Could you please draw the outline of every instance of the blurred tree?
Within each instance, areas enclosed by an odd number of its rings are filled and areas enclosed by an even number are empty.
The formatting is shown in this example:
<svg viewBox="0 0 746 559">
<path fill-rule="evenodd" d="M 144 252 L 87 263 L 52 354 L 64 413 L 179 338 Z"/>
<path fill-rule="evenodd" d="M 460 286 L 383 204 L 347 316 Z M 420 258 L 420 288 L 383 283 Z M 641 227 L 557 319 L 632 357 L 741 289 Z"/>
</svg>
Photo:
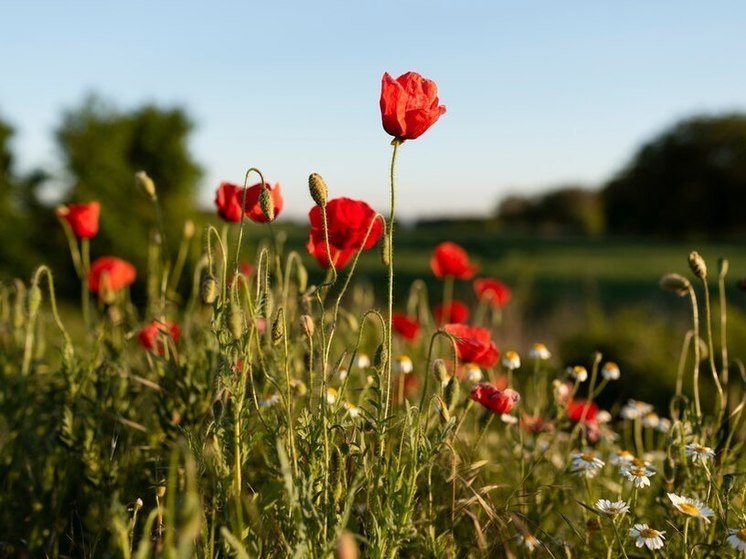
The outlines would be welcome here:
<svg viewBox="0 0 746 559">
<path fill-rule="evenodd" d="M 746 220 L 741 212 L 746 205 L 746 114 L 728 114 L 714 117 L 699 116 L 680 121 L 643 146 L 628 165 L 605 186 L 603 193 L 609 229 L 615 233 L 658 234 L 669 236 L 720 236 L 746 233 Z"/>
<path fill-rule="evenodd" d="M 98 200 L 102 207 L 99 236 L 91 243 L 94 256 L 109 253 L 130 260 L 142 271 L 146 259 L 148 236 L 155 228 L 155 213 L 151 200 L 136 186 L 135 173 L 144 169 L 155 182 L 162 211 L 168 250 L 176 250 L 184 221 L 194 209 L 196 188 L 202 171 L 188 150 L 187 143 L 192 124 L 185 112 L 180 108 L 166 109 L 148 105 L 131 112 L 120 112 L 96 97 L 90 97 L 78 108 L 66 112 L 56 135 L 69 177 L 69 189 L 65 197 L 67 201 L 81 202 Z"/>
<path fill-rule="evenodd" d="M 3 241 L 0 245 L 0 276 L 5 282 L 17 276 L 26 280 L 35 266 L 41 263 L 45 236 L 39 234 L 50 221 L 39 199 L 38 190 L 47 177 L 44 172 L 36 170 L 26 175 L 19 175 L 14 168 L 14 159 L 11 149 L 11 140 L 15 130 L 7 123 L 0 119 L 0 237 Z"/>
<path fill-rule="evenodd" d="M 509 196 L 502 201 L 497 210 L 497 218 L 503 225 L 513 229 L 550 234 L 564 233 L 594 235 L 600 234 L 604 228 L 604 219 L 600 196 L 598 192 L 575 185 L 569 185 L 556 188 L 535 197 Z"/>
</svg>

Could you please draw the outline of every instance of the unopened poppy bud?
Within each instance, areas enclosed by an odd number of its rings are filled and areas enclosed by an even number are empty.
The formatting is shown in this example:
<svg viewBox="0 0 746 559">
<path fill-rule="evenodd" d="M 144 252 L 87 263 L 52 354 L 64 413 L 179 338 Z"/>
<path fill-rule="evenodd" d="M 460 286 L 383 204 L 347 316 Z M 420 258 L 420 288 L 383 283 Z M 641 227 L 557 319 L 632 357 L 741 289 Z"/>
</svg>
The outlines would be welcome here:
<svg viewBox="0 0 746 559">
<path fill-rule="evenodd" d="M 316 173 L 312 173 L 309 177 L 309 188 L 311 196 L 315 203 L 320 207 L 325 207 L 327 203 L 328 195 L 327 187 L 322 177 Z"/>
<path fill-rule="evenodd" d="M 308 273 L 305 267 L 301 264 L 297 267 L 298 287 L 300 292 L 305 292 L 307 288 L 308 278 Z"/>
<path fill-rule="evenodd" d="M 279 343 L 283 338 L 285 334 L 285 329 L 284 310 L 281 306 L 278 311 L 272 327 L 271 333 L 272 341 L 275 344 Z"/>
<path fill-rule="evenodd" d="M 451 420 L 451 416 L 448 408 L 443 401 L 438 397 L 436 397 L 433 402 L 434 407 L 443 422 L 446 423 Z"/>
<path fill-rule="evenodd" d="M 389 236 L 385 234 L 382 238 L 380 245 L 380 253 L 381 261 L 384 266 L 389 266 L 391 259 L 391 253 L 390 249 L 391 245 Z"/>
<path fill-rule="evenodd" d="M 235 304 L 231 304 L 228 311 L 227 319 L 229 330 L 236 341 L 241 338 L 244 332 L 244 323 L 242 310 Z"/>
<path fill-rule="evenodd" d="M 208 273 L 203 280 L 200 287 L 200 297 L 204 304 L 208 305 L 212 305 L 217 298 L 218 288 L 217 280 L 214 275 Z"/>
<path fill-rule="evenodd" d="M 444 386 L 448 383 L 451 377 L 448 371 L 444 360 L 439 358 L 433 361 L 432 368 L 435 378 Z"/>
<path fill-rule="evenodd" d="M 184 222 L 183 233 L 183 237 L 187 240 L 191 239 L 195 233 L 195 225 L 192 220 L 188 220 Z"/>
<path fill-rule="evenodd" d="M 381 343 L 376 350 L 374 357 L 374 366 L 380 370 L 387 361 L 388 353 L 385 346 Z"/>
<path fill-rule="evenodd" d="M 262 188 L 259 198 L 259 202 L 261 210 L 266 217 L 269 222 L 274 221 L 275 217 L 275 209 L 274 202 L 272 198 L 271 194 L 268 188 Z"/>
<path fill-rule="evenodd" d="M 142 509 L 144 505 L 143 501 L 141 498 L 137 498 L 133 506 L 135 512 L 136 512 Z"/>
<path fill-rule="evenodd" d="M 27 308 L 29 316 L 35 316 L 37 313 L 41 303 L 42 297 L 41 289 L 39 287 L 35 282 L 30 287 L 27 294 Z"/>
<path fill-rule="evenodd" d="M 157 498 L 161 498 L 165 495 L 166 489 L 165 480 L 155 487 L 155 494 Z"/>
<path fill-rule="evenodd" d="M 312 338 L 314 334 L 315 330 L 315 326 L 312 316 L 305 314 L 300 316 L 300 323 L 303 330 L 305 334 L 308 338 Z"/>
<path fill-rule="evenodd" d="M 455 376 L 450 379 L 444 390 L 444 398 L 448 405 L 449 409 L 451 409 L 455 406 L 458 401 L 460 394 L 460 384 Z"/>
<path fill-rule="evenodd" d="M 145 171 L 138 171 L 135 175 L 137 181 L 139 185 L 144 191 L 151 199 L 155 200 L 157 196 L 154 181 L 149 177 Z"/>
<path fill-rule="evenodd" d="M 687 278 L 676 273 L 670 273 L 663 276 L 660 281 L 661 288 L 674 293 L 680 296 L 685 296 L 692 285 Z"/>
<path fill-rule="evenodd" d="M 704 260 L 700 254 L 696 251 L 693 251 L 689 254 L 688 261 L 690 268 L 696 277 L 704 280 L 707 276 L 707 269 L 706 264 Z"/>
</svg>

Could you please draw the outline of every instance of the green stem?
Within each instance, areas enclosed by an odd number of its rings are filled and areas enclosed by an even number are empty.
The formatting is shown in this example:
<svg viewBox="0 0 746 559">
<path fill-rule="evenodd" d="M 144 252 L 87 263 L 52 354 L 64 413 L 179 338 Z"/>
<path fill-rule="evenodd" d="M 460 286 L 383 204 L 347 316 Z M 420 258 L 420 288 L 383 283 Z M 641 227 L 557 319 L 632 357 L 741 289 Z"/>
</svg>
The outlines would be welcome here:
<svg viewBox="0 0 746 559">
<path fill-rule="evenodd" d="M 693 386 L 695 405 L 695 411 L 698 419 L 701 419 L 702 415 L 699 390 L 699 369 L 701 357 L 700 357 L 699 334 L 699 314 L 696 296 L 693 287 L 689 284 L 688 289 L 692 307 L 692 314 L 694 338 L 694 356 L 693 379 Z"/>
<path fill-rule="evenodd" d="M 704 277 L 702 280 L 705 297 L 705 311 L 708 351 L 709 363 L 713 379 L 718 393 L 719 403 L 717 410 L 717 422 L 719 423 L 725 410 L 725 401 L 724 392 L 719 379 L 714 359 L 714 349 L 712 327 L 712 318 L 709 289 L 706 279 Z"/>
</svg>

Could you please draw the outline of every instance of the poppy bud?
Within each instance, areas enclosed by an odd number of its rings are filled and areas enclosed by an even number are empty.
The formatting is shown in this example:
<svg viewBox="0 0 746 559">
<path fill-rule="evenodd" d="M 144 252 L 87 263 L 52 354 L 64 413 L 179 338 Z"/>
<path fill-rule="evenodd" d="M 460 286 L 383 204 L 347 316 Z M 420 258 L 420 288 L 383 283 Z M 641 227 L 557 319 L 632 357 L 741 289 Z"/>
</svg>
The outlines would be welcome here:
<svg viewBox="0 0 746 559">
<path fill-rule="evenodd" d="M 142 509 L 144 505 L 143 501 L 141 498 L 137 498 L 133 505 L 134 511 L 136 512 Z"/>
<path fill-rule="evenodd" d="M 27 294 L 27 307 L 29 316 L 35 316 L 37 313 L 42 299 L 42 295 L 41 290 L 37 284 L 33 283 L 30 287 Z"/>
<path fill-rule="evenodd" d="M 244 331 L 244 323 L 242 310 L 235 304 L 231 304 L 228 311 L 227 320 L 229 329 L 233 337 L 237 340 L 241 338 Z"/>
<path fill-rule="evenodd" d="M 303 330 L 305 334 L 308 338 L 312 338 L 315 331 L 315 327 L 313 319 L 310 315 L 306 314 L 300 316 L 300 323 Z"/>
<path fill-rule="evenodd" d="M 212 305 L 217 298 L 218 287 L 217 280 L 213 274 L 208 274 L 203 280 L 200 287 L 200 297 L 204 304 L 208 305 Z"/>
<path fill-rule="evenodd" d="M 707 276 L 707 269 L 706 264 L 704 260 L 700 254 L 696 251 L 693 251 L 689 254 L 688 261 L 690 268 L 696 277 L 704 280 Z"/>
<path fill-rule="evenodd" d="M 263 213 L 266 217 L 269 222 L 274 221 L 275 217 L 275 209 L 274 202 L 271 195 L 270 191 L 266 188 L 262 188 L 261 192 L 259 196 L 259 204 L 261 209 Z"/>
<path fill-rule="evenodd" d="M 444 359 L 439 358 L 434 360 L 432 367 L 433 372 L 436 379 L 444 386 L 448 383 L 451 377 L 448 372 Z"/>
<path fill-rule="evenodd" d="M 722 276 L 726 275 L 729 269 L 729 261 L 725 258 L 719 258 L 718 260 L 719 274 L 722 278 Z"/>
<path fill-rule="evenodd" d="M 322 177 L 316 173 L 312 173 L 309 177 L 309 188 L 311 196 L 315 203 L 320 207 L 325 207 L 327 203 L 328 195 L 327 187 Z"/>
<path fill-rule="evenodd" d="M 381 261 L 384 266 L 389 266 L 391 259 L 391 246 L 390 239 L 388 235 L 384 235 L 381 242 L 380 247 L 380 255 Z"/>
<path fill-rule="evenodd" d="M 274 323 L 273 323 L 271 332 L 272 342 L 275 344 L 279 343 L 283 338 L 285 334 L 284 310 L 281 306 L 278 310 Z"/>
<path fill-rule="evenodd" d="M 388 358 L 388 353 L 386 347 L 381 343 L 376 350 L 374 357 L 374 366 L 380 370 L 386 362 Z"/>
<path fill-rule="evenodd" d="M 150 198 L 154 200 L 157 198 L 156 189 L 153 180 L 149 177 L 145 171 L 138 171 L 135 175 L 137 181 L 139 185 Z"/>
<path fill-rule="evenodd" d="M 455 376 L 450 379 L 450 380 L 446 386 L 444 392 L 444 397 L 449 409 L 453 409 L 453 407 L 457 404 L 460 394 L 460 384 Z"/>
<path fill-rule="evenodd" d="M 685 296 L 691 286 L 691 284 L 687 278 L 675 273 L 671 273 L 663 276 L 660 281 L 661 288 L 672 292 L 680 296 Z"/>
<path fill-rule="evenodd" d="M 297 268 L 298 288 L 300 292 L 305 292 L 307 288 L 308 280 L 308 273 L 305 267 L 300 263 Z"/>
</svg>

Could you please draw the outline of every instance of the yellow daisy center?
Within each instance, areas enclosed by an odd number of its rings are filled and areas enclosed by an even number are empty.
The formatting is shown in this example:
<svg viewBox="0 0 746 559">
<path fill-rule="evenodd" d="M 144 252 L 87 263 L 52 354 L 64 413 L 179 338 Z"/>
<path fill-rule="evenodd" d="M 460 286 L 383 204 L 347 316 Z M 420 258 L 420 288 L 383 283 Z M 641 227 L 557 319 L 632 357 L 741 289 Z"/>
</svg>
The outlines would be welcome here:
<svg viewBox="0 0 746 559">
<path fill-rule="evenodd" d="M 700 516 L 700 509 L 696 506 L 690 503 L 683 502 L 685 503 L 679 503 L 678 508 L 684 513 L 691 516 Z"/>
<path fill-rule="evenodd" d="M 581 455 L 581 459 L 587 462 L 593 462 L 593 461 L 595 458 L 594 454 L 592 453 L 584 453 Z"/>
<path fill-rule="evenodd" d="M 640 531 L 640 536 L 643 538 L 654 538 L 658 536 L 658 531 L 654 529 L 650 528 L 646 528 Z"/>
<path fill-rule="evenodd" d="M 734 535 L 740 540 L 744 542 L 746 542 L 746 528 L 741 528 L 743 529 L 738 530 Z"/>
</svg>

